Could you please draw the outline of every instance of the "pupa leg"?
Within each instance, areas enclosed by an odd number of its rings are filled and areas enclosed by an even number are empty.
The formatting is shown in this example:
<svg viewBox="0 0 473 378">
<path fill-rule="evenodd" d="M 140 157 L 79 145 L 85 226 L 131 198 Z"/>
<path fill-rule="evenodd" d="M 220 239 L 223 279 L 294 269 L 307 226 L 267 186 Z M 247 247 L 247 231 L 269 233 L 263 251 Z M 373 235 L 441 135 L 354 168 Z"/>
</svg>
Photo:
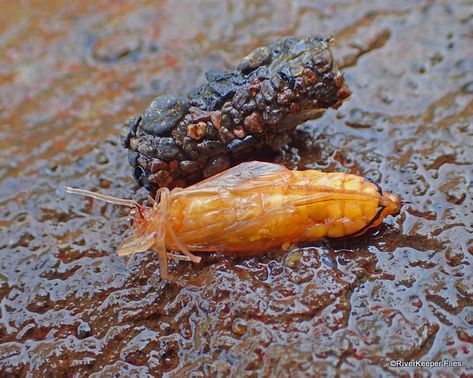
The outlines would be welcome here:
<svg viewBox="0 0 473 378">
<path fill-rule="evenodd" d="M 168 262 L 167 258 L 175 258 L 179 260 L 192 261 L 186 256 L 169 253 L 164 250 L 160 250 L 158 253 L 160 264 L 160 268 L 161 272 L 160 274 L 162 279 L 186 288 L 191 289 L 198 289 L 200 285 L 196 285 L 189 282 L 173 276 L 169 274 L 168 267 Z"/>
<path fill-rule="evenodd" d="M 158 249 L 158 254 L 160 266 L 160 274 L 162 279 L 165 280 L 169 281 L 173 283 L 178 283 L 178 279 L 177 278 L 170 275 L 168 269 L 168 264 L 167 253 L 165 249 Z"/>
<path fill-rule="evenodd" d="M 136 253 L 131 253 L 131 254 L 126 263 L 126 267 L 127 269 L 130 268 L 132 261 L 133 260 Z"/>
<path fill-rule="evenodd" d="M 183 245 L 175 233 L 171 226 L 167 220 L 168 209 L 169 205 L 169 197 L 170 193 L 167 188 L 163 187 L 158 190 L 157 195 L 160 199 L 160 215 L 161 213 L 160 232 L 157 234 L 160 241 L 164 246 L 166 235 L 169 235 L 179 250 L 185 255 L 193 262 L 198 263 L 201 261 L 201 258 L 196 256 L 189 252 L 187 248 Z M 166 249 L 165 245 L 163 248 Z"/>
<path fill-rule="evenodd" d="M 172 228 L 169 224 L 167 224 L 166 229 L 167 232 L 179 250 L 181 252 L 189 258 L 189 260 L 195 263 L 200 263 L 201 259 L 201 257 L 196 256 L 191 253 L 179 239 Z"/>
<path fill-rule="evenodd" d="M 189 283 L 183 282 L 179 279 L 170 275 L 168 271 L 168 257 L 187 261 L 200 262 L 200 258 L 191 254 L 182 244 L 177 237 L 167 221 L 167 217 L 169 204 L 169 189 L 165 188 L 159 189 L 156 197 L 160 199 L 158 206 L 159 206 L 161 219 L 156 237 L 156 241 L 155 245 L 158 252 L 161 274 L 161 278 L 184 287 L 192 287 Z M 166 241 L 167 233 L 169 235 L 177 246 L 185 256 L 169 253 L 167 252 Z"/>
<path fill-rule="evenodd" d="M 163 280 L 167 280 L 172 282 L 176 282 L 175 278 L 169 275 L 168 270 L 168 266 L 167 251 L 165 243 L 165 229 L 164 222 L 166 222 L 168 206 L 168 200 L 169 190 L 166 188 L 160 188 L 155 196 L 160 200 L 158 205 L 160 210 L 160 217 L 161 217 L 158 228 L 155 241 L 155 247 L 157 251 L 160 265 L 160 275 Z"/>
<path fill-rule="evenodd" d="M 183 261 L 187 261 L 189 262 L 193 260 L 188 256 L 175 254 L 173 253 L 169 253 L 168 251 L 167 256 L 169 258 Z"/>
</svg>

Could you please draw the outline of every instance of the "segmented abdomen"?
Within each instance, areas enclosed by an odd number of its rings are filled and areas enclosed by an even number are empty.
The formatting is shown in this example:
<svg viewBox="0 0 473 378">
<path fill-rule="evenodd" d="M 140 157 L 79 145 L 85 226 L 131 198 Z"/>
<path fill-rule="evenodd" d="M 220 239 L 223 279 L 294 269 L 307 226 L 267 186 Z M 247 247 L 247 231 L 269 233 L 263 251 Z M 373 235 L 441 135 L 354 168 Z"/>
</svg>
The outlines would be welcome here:
<svg viewBox="0 0 473 378">
<path fill-rule="evenodd" d="M 300 201 L 300 206 L 307 214 L 312 224 L 307 228 L 303 239 L 314 240 L 326 237 L 341 237 L 350 236 L 361 232 L 375 221 L 381 209 L 380 204 L 382 193 L 377 185 L 359 176 L 339 173 L 324 173 L 316 171 L 308 171 L 307 193 L 304 200 Z M 297 175 L 305 172 L 293 172 Z M 316 198 L 320 193 L 320 199 Z"/>
</svg>

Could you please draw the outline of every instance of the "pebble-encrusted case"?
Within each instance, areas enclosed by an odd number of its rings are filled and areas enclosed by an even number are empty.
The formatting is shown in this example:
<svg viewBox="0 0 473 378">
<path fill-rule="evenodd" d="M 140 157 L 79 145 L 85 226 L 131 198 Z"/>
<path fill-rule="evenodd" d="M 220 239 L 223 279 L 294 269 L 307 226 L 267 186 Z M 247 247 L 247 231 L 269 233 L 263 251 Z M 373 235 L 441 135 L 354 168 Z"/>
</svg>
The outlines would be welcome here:
<svg viewBox="0 0 473 378">
<path fill-rule="evenodd" d="M 257 158 L 262 149 L 274 148 L 274 136 L 286 132 L 306 120 L 320 117 L 327 108 L 338 108 L 350 94 L 342 75 L 334 66 L 330 48 L 331 40 L 317 37 L 303 39 L 289 38 L 279 40 L 267 47 L 258 47 L 242 60 L 235 70 L 213 71 L 205 73 L 208 83 L 194 90 L 186 97 L 159 96 L 155 98 L 145 112 L 128 120 L 122 130 L 122 143 L 129 151 L 128 155 L 135 179 L 153 193 L 160 187 L 187 186 L 202 179 L 216 174 L 244 160 Z"/>
</svg>

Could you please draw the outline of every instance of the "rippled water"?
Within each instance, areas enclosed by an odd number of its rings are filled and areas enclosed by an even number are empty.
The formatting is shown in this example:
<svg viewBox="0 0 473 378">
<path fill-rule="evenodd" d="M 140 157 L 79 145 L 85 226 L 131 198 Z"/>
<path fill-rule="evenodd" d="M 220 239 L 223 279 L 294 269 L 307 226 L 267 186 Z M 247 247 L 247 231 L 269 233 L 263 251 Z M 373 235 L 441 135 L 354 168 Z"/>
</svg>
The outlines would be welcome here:
<svg viewBox="0 0 473 378">
<path fill-rule="evenodd" d="M 0 19 L 0 374 L 44 376 L 122 375 L 265 376 L 307 376 L 315 373 L 333 376 L 431 374 L 449 376 L 473 374 L 473 246 L 471 184 L 473 168 L 473 9 L 471 1 L 335 1 L 227 1 L 118 2 L 106 0 L 91 6 L 79 1 L 4 3 Z M 143 111 L 156 93 L 182 93 L 203 82 L 204 70 L 232 66 L 252 49 L 282 36 L 335 35 L 334 53 L 354 94 L 340 109 L 301 126 L 290 149 L 278 159 L 293 167 L 343 171 L 369 176 L 410 203 L 377 232 L 357 240 L 318 243 L 258 258 L 236 259 L 212 255 L 199 266 L 181 262 L 172 266 L 173 273 L 201 283 L 199 288 L 181 288 L 159 280 L 159 264 L 152 253 L 137 255 L 127 268 L 126 259 L 116 256 L 115 247 L 126 234 L 129 223 L 126 210 L 64 193 L 65 184 L 124 197 L 144 198 L 131 178 L 125 152 L 118 144 L 120 125 L 131 115 Z M 459 360 L 463 366 L 432 369 L 389 367 L 389 360 Z"/>
</svg>

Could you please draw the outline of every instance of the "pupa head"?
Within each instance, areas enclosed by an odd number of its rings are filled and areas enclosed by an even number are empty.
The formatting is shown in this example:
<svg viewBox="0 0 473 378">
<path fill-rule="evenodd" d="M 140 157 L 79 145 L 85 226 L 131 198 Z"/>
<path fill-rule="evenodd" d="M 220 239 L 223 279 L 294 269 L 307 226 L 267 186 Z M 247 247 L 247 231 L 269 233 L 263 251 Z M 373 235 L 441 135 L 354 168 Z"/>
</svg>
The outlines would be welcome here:
<svg viewBox="0 0 473 378">
<path fill-rule="evenodd" d="M 132 229 L 133 227 L 133 234 L 122 241 L 116 253 L 121 256 L 134 254 L 135 253 L 144 252 L 152 248 L 159 238 L 159 234 L 162 233 L 159 212 L 159 205 L 150 197 L 151 206 L 143 206 L 132 200 L 124 199 L 76 188 L 67 187 L 66 190 L 69 193 L 82 195 L 110 203 L 132 207 L 130 213 L 133 218 Z"/>
</svg>

